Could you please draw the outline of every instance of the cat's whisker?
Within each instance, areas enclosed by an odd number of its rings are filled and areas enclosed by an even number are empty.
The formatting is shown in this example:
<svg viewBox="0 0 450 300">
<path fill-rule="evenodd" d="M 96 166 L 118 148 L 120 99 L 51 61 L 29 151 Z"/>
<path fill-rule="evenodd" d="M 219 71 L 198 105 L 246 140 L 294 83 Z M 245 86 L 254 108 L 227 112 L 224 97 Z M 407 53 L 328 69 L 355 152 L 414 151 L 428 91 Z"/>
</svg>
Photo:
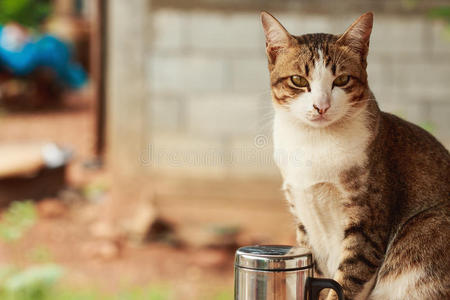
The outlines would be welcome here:
<svg viewBox="0 0 450 300">
<path fill-rule="evenodd" d="M 352 106 L 356 106 L 361 104 L 364 103 L 376 101 L 376 99 L 363 99 L 365 100 L 360 100 L 355 102 L 351 102 L 346 105 Z"/>
</svg>

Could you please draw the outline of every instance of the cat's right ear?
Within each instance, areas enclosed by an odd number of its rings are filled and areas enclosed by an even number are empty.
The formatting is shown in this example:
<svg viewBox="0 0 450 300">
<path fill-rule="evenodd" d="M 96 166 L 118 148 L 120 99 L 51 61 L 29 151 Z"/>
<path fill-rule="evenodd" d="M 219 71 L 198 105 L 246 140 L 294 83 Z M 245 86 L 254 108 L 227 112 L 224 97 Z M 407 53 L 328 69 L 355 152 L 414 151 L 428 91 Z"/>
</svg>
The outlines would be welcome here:
<svg viewBox="0 0 450 300">
<path fill-rule="evenodd" d="M 261 14 L 261 19 L 266 39 L 266 52 L 271 63 L 274 63 L 278 54 L 284 49 L 290 46 L 293 38 L 281 24 L 281 23 L 270 14 L 268 12 L 262 11 Z"/>
</svg>

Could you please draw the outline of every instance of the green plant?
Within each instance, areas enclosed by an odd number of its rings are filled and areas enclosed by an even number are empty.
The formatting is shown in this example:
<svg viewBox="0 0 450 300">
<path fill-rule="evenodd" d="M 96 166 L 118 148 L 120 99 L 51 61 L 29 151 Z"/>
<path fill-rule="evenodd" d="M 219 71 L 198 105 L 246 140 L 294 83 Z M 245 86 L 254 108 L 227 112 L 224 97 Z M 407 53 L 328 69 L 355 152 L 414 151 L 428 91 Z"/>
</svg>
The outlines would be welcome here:
<svg viewBox="0 0 450 300">
<path fill-rule="evenodd" d="M 442 7 L 437 7 L 430 10 L 428 14 L 430 18 L 440 19 L 445 21 L 448 23 L 450 23 L 450 6 L 440 6 Z"/>
<path fill-rule="evenodd" d="M 0 0 L 0 24 L 4 24 L 10 22 L 15 22 L 19 23 L 24 26 L 32 28 L 38 27 L 42 22 L 50 13 L 51 9 L 51 5 L 49 0 Z"/>
<path fill-rule="evenodd" d="M 230 300 L 234 298 L 233 293 L 233 291 L 228 289 L 219 292 L 215 295 L 213 299 L 216 300 Z"/>
<path fill-rule="evenodd" d="M 443 35 L 446 40 L 450 40 L 450 6 L 440 6 L 442 7 L 437 7 L 432 9 L 428 12 L 428 16 L 432 18 L 433 19 L 437 19 L 441 20 L 445 22 L 445 27 L 443 31 Z"/>
<path fill-rule="evenodd" d="M 33 266 L 20 271 L 15 270 L 9 267 L 6 267 L 0 286 L 0 299 L 9 300 L 47 300 L 51 295 L 53 286 L 57 280 L 61 277 L 63 272 L 60 266 L 52 264 Z"/>
<path fill-rule="evenodd" d="M 36 213 L 35 208 L 33 202 L 29 201 L 17 201 L 10 204 L 9 208 L 4 212 L 0 222 L 0 237 L 3 241 L 8 242 L 17 240 L 21 238 L 27 230 L 31 228 L 34 224 L 36 220 Z"/>
<path fill-rule="evenodd" d="M 101 292 L 96 289 L 70 289 L 62 287 L 53 289 L 51 293 L 43 300 L 62 300 L 60 299 L 69 300 L 144 300 L 166 300 L 170 299 L 171 291 L 169 288 L 161 286 L 148 286 L 146 287 L 137 288 L 129 287 L 125 287 L 114 294 Z M 21 298 L 16 300 L 22 300 Z"/>
<path fill-rule="evenodd" d="M 95 288 L 92 289 L 84 287 L 80 288 L 70 288 L 66 286 L 56 284 L 63 274 L 63 270 L 60 266 L 53 264 L 45 264 L 29 267 L 21 270 L 8 266 L 0 268 L 0 299 L 3 300 L 144 300 L 167 300 L 171 299 L 171 291 L 170 287 L 159 285 L 152 285 L 144 287 L 123 287 L 118 292 L 112 293 L 103 292 Z M 231 299 L 220 294 L 213 300 Z"/>
<path fill-rule="evenodd" d="M 57 264 L 47 263 L 53 259 L 50 250 L 44 246 L 37 246 L 30 249 L 24 253 L 20 253 L 20 260 L 22 261 L 22 256 L 35 263 L 39 264 L 22 268 L 18 268 L 16 264 L 0 266 L 0 299 L 3 300 L 143 300 L 166 300 L 171 299 L 171 288 L 161 285 L 154 285 L 143 287 L 134 287 L 126 286 L 115 293 L 105 293 L 95 288 L 91 289 L 85 287 L 74 289 L 57 283 L 63 274 L 63 268 Z M 19 240 L 35 223 L 37 216 L 34 203 L 30 201 L 12 202 L 9 207 L 4 211 L 0 220 L 0 239 L 6 242 L 11 242 Z"/>
<path fill-rule="evenodd" d="M 107 183 L 103 181 L 95 181 L 89 183 L 84 186 L 83 185 L 82 192 L 83 196 L 90 201 L 95 202 L 99 201 L 108 190 L 108 188 L 109 188 Z"/>
<path fill-rule="evenodd" d="M 111 299 L 118 300 L 137 300 L 141 299 L 156 300 L 165 300 L 169 299 L 170 295 L 170 291 L 168 288 L 161 286 L 151 286 L 153 287 L 139 288 L 125 289 L 118 293 L 117 297 Z"/>
<path fill-rule="evenodd" d="M 429 122 L 423 122 L 418 125 L 427 131 L 431 133 L 435 130 L 435 127 L 433 123 Z"/>
<path fill-rule="evenodd" d="M 219 225 L 215 225 L 210 228 L 213 233 L 218 235 L 220 236 L 233 235 L 238 234 L 241 230 L 241 229 L 238 225 L 218 224 Z"/>
</svg>

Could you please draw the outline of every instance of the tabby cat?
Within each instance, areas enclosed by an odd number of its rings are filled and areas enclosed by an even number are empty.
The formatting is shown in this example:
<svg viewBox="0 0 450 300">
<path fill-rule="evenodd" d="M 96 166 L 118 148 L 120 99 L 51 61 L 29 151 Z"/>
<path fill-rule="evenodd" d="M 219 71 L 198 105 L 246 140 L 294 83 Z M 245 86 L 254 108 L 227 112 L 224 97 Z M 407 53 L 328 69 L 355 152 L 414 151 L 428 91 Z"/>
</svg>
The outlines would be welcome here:
<svg viewBox="0 0 450 300">
<path fill-rule="evenodd" d="M 450 299 L 450 154 L 433 136 L 417 126 L 390 114 L 381 111 L 369 87 L 366 69 L 373 14 L 367 13 L 361 16 L 341 35 L 319 33 L 293 36 L 269 13 L 262 12 L 261 16 L 265 35 L 274 110 L 274 156 L 283 178 L 283 189 L 297 224 L 297 240 L 299 245 L 310 248 L 316 260 L 316 272 L 318 276 L 333 278 L 343 286 L 345 299 Z M 335 294 L 330 292 L 326 299 L 335 299 Z"/>
</svg>

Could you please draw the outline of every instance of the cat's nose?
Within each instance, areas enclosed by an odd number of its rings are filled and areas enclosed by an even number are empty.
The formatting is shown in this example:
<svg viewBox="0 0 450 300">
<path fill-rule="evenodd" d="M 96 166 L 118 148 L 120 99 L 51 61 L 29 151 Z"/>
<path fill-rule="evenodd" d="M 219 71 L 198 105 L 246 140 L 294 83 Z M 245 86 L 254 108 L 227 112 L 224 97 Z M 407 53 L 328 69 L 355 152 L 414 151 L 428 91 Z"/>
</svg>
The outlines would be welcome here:
<svg viewBox="0 0 450 300">
<path fill-rule="evenodd" d="M 322 103 L 320 104 L 313 104 L 314 109 L 321 115 L 326 113 L 326 111 L 330 108 L 330 104 L 328 103 Z"/>
</svg>

